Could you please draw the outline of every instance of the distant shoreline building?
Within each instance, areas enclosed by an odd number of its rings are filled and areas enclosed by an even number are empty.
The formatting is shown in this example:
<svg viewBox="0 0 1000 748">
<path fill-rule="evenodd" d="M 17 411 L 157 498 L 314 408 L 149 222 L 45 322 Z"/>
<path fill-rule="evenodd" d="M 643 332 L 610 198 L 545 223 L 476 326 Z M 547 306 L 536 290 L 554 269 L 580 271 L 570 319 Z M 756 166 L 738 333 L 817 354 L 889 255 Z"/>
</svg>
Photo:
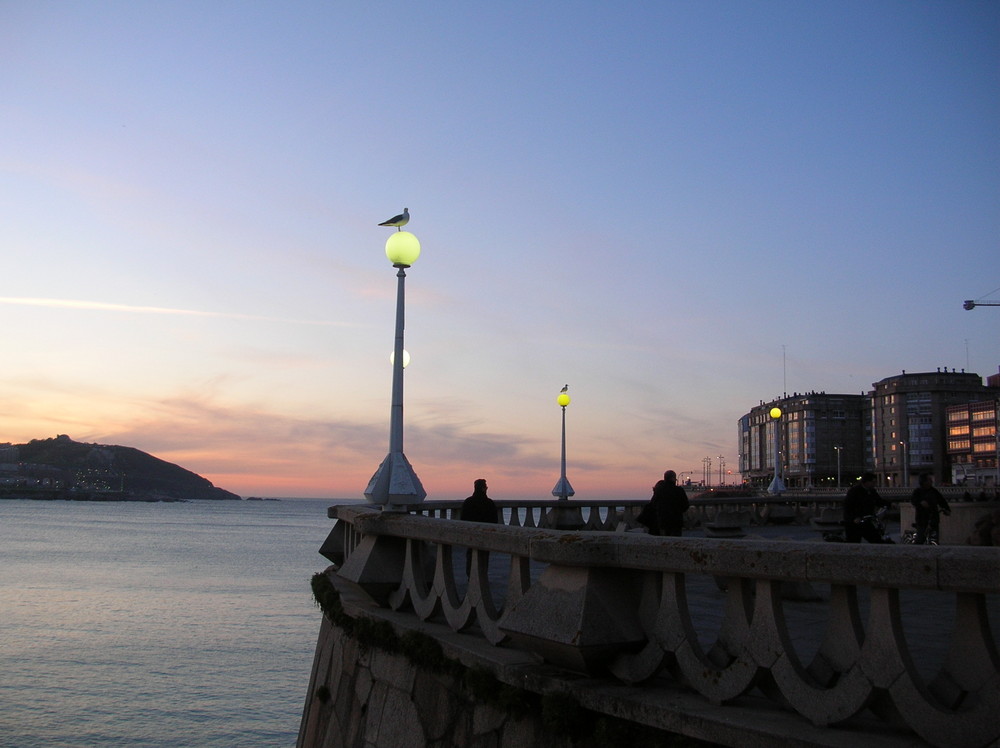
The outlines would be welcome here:
<svg viewBox="0 0 1000 748">
<path fill-rule="evenodd" d="M 852 483 L 864 472 L 875 472 L 880 486 L 905 488 L 915 485 L 918 474 L 931 473 L 939 485 L 962 481 L 987 485 L 997 480 L 1000 374 L 988 377 L 986 385 L 978 374 L 940 368 L 935 372 L 902 373 L 873 383 L 873 390 L 863 395 L 828 394 L 824 392 L 798 393 L 758 404 L 738 420 L 739 465 L 744 482 L 765 489 L 774 475 L 774 437 L 779 438 L 779 455 L 784 483 L 789 490 L 838 486 Z M 783 411 L 777 422 L 768 415 L 775 405 Z"/>
</svg>

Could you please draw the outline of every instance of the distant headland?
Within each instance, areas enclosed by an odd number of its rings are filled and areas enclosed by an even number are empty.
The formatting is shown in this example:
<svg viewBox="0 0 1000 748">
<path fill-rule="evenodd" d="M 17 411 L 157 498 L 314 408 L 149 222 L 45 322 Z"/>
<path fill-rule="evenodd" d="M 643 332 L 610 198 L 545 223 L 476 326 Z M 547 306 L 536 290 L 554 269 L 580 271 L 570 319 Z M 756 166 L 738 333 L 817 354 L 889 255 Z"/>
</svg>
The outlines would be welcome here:
<svg viewBox="0 0 1000 748">
<path fill-rule="evenodd" d="M 109 501 L 240 500 L 240 496 L 215 486 L 208 480 L 188 470 L 131 447 L 77 442 L 64 434 L 54 438 L 33 440 L 25 444 L 0 444 L 0 499 L 31 499 Z"/>
</svg>

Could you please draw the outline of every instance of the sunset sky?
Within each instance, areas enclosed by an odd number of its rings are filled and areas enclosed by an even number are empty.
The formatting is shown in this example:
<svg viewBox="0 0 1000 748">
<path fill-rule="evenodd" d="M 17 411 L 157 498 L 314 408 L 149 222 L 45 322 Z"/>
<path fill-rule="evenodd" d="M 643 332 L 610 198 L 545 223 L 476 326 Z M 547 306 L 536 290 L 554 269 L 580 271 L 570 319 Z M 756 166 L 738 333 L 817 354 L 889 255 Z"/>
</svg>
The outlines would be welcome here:
<svg viewBox="0 0 1000 748">
<path fill-rule="evenodd" d="M 703 457 L 737 469 L 736 422 L 750 407 L 788 391 L 867 392 L 882 377 L 947 366 L 992 375 L 1000 364 L 1000 307 L 962 308 L 963 299 L 1000 300 L 1000 2 L 902 0 L 650 2 L 329 2 L 0 0 L 0 331 L 0 443 L 67 434 L 76 440 L 138 447 L 244 495 L 358 498 L 387 450 L 396 279 L 378 223 L 407 208 L 424 253 L 407 275 L 405 451 L 432 499 L 464 497 L 477 477 L 488 478 L 493 498 L 548 497 L 559 476 L 560 390 L 568 382 L 568 475 L 579 499 L 642 497 L 667 467 L 701 476 Z"/>
</svg>

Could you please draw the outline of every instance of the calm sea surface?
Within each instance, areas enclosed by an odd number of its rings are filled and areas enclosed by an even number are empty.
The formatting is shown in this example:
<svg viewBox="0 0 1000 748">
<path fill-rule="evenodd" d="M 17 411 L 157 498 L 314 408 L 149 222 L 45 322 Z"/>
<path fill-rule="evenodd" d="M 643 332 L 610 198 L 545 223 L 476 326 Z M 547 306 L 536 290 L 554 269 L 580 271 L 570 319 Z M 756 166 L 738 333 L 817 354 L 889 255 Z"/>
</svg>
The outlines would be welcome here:
<svg viewBox="0 0 1000 748">
<path fill-rule="evenodd" d="M 327 506 L 340 500 L 200 501 L 181 503 L 108 503 L 0 500 L 0 744 L 3 748 L 172 747 L 294 746 L 321 618 L 310 591 L 310 576 L 329 565 L 317 552 L 334 522 L 326 517 Z"/>
</svg>

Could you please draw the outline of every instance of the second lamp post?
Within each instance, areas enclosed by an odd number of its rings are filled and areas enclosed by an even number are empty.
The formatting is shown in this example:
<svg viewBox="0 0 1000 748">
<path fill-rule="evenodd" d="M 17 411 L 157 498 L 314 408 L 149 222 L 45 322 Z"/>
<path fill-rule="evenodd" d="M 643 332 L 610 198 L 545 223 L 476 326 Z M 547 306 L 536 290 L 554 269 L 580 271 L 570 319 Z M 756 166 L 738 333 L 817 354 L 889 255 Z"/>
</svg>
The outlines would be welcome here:
<svg viewBox="0 0 1000 748">
<path fill-rule="evenodd" d="M 773 407 L 770 411 L 770 415 L 773 420 L 774 430 L 774 477 L 768 488 L 768 493 L 775 494 L 782 494 L 786 489 L 781 474 L 780 446 L 781 438 L 781 422 L 782 410 L 778 407 Z"/>
<path fill-rule="evenodd" d="M 571 400 L 567 392 L 568 384 L 560 393 L 557 398 L 557 403 L 561 406 L 562 412 L 561 468 L 561 476 L 553 490 L 552 494 L 561 500 L 565 500 L 575 493 L 566 476 L 566 408 Z"/>
</svg>

